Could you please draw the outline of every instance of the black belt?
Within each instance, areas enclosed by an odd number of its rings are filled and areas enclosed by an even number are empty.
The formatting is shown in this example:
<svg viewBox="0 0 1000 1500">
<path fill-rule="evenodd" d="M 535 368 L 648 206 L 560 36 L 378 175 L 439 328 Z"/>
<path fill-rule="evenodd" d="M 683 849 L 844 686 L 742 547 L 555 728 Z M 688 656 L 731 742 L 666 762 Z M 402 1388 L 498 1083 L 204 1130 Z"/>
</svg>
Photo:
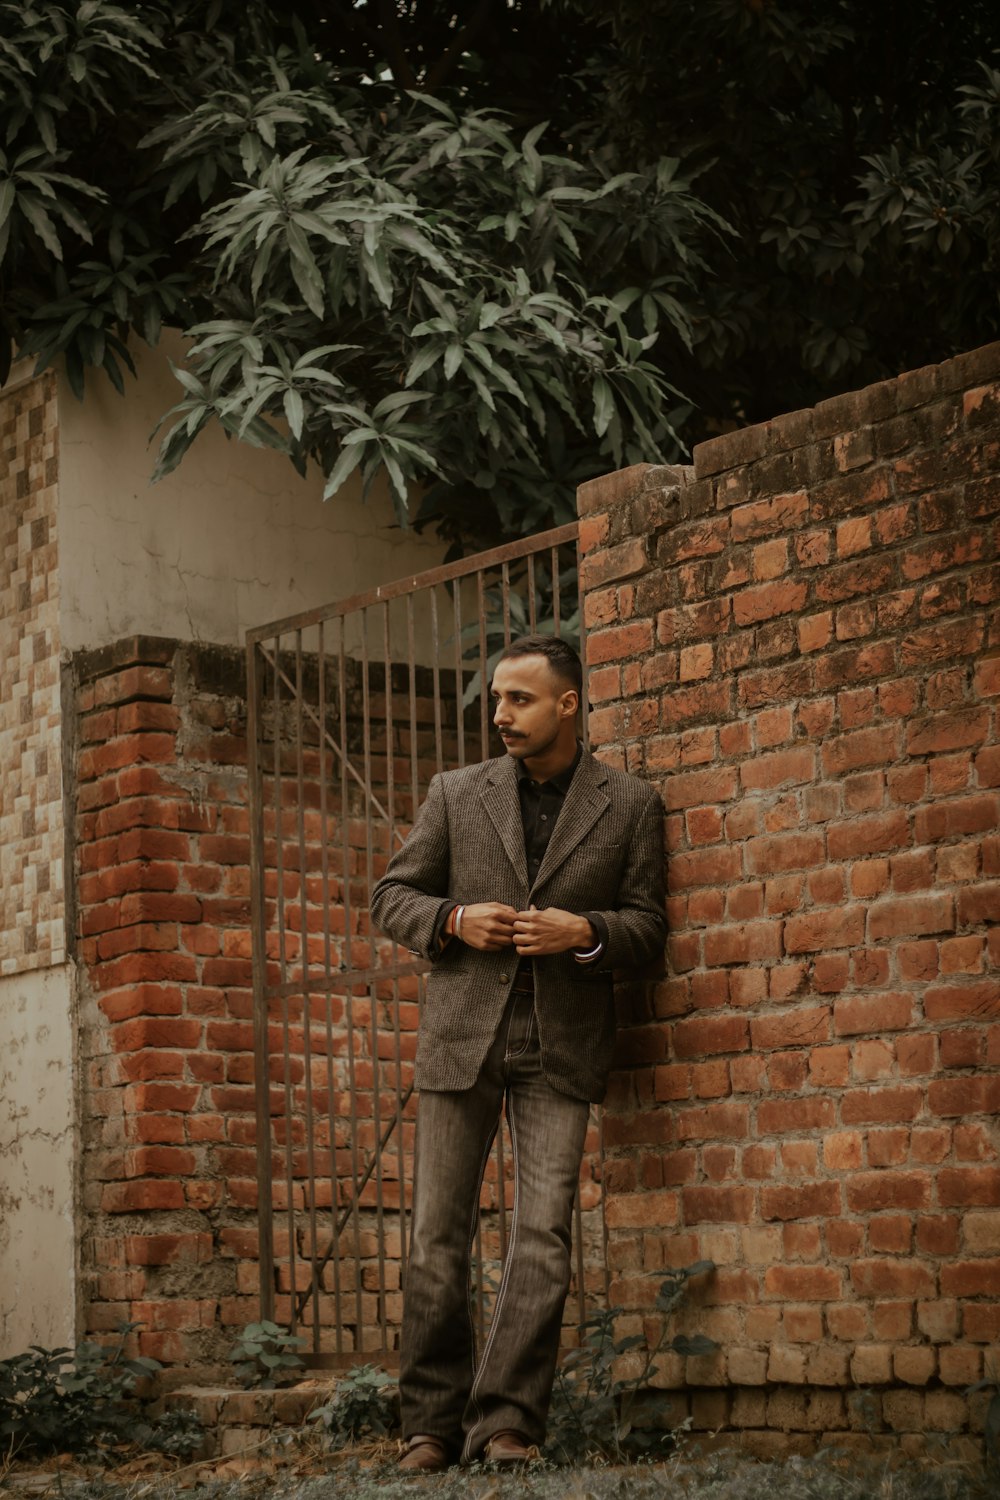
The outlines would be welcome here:
<svg viewBox="0 0 1000 1500">
<path fill-rule="evenodd" d="M 534 994 L 534 980 L 532 966 L 528 964 L 519 966 L 512 987 L 512 993 L 529 994 Z"/>
</svg>

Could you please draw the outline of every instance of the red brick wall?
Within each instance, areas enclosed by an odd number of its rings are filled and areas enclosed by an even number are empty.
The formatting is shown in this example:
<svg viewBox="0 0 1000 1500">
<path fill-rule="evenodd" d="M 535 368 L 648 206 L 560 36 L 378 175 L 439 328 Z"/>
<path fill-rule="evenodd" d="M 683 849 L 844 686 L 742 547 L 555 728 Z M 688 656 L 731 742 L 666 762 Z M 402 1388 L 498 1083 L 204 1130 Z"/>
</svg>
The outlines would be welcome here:
<svg viewBox="0 0 1000 1500">
<path fill-rule="evenodd" d="M 254 1199 L 250 933 L 244 689 L 239 652 L 219 653 L 211 683 L 198 682 L 199 649 L 138 638 L 75 660 L 73 667 L 77 715 L 76 886 L 83 1092 L 83 1267 L 88 1329 L 103 1331 L 123 1320 L 142 1321 L 141 1351 L 167 1362 L 208 1363 L 226 1353 L 219 1325 L 245 1322 L 244 1298 L 256 1290 Z"/>
<path fill-rule="evenodd" d="M 245 669 L 242 652 L 140 637 L 74 660 L 67 699 L 75 700 L 75 917 L 81 1000 L 84 1236 L 82 1262 L 88 1330 L 100 1333 L 127 1321 L 142 1322 L 138 1347 L 167 1364 L 204 1371 L 224 1361 L 237 1330 L 260 1316 Z M 416 982 L 412 977 L 354 996 L 349 1035 L 342 996 L 333 996 L 328 1032 L 324 996 L 271 1001 L 269 1012 L 276 1318 L 291 1323 L 291 1293 L 310 1286 L 310 1256 L 329 1245 L 331 1215 L 349 1205 L 354 1146 L 361 1167 L 395 1109 L 395 1085 L 411 1083 L 417 1017 Z M 284 951 L 289 979 L 301 976 L 304 951 L 315 978 L 328 956 L 335 971 L 346 958 L 343 883 L 351 883 L 351 965 L 364 967 L 373 952 L 367 914 L 365 807 L 356 787 L 341 819 L 339 759 L 310 743 L 303 750 L 303 848 L 299 850 L 297 717 L 286 698 L 277 715 L 283 746 L 280 796 L 273 795 L 274 705 L 265 704 L 265 887 L 269 981 L 279 982 L 275 801 L 281 807 Z M 359 1342 L 369 1354 L 380 1347 L 380 1302 L 394 1345 L 401 1311 L 398 1207 L 409 1181 L 415 1101 L 410 1101 L 401 1137 L 383 1155 L 381 1188 L 386 1214 L 380 1234 L 374 1178 L 363 1190 L 358 1238 L 349 1222 L 339 1274 L 329 1262 L 321 1278 L 326 1294 L 338 1287 L 345 1300 L 339 1328 L 332 1296 L 320 1298 L 320 1349 L 350 1359 Z M 604 1288 L 595 1128 L 583 1184 L 589 1289 Z M 437 768 L 435 714 L 427 673 L 415 700 L 418 775 L 423 789 Z M 396 827 L 403 833 L 412 814 L 408 703 L 405 724 L 394 725 Z M 368 747 L 375 795 L 387 802 L 384 703 L 374 701 Z M 347 696 L 348 744 L 360 759 L 363 734 L 356 683 Z M 444 700 L 442 755 L 455 759 L 454 702 Z M 496 1224 L 487 1219 L 482 1243 L 486 1268 L 500 1256 Z M 386 826 L 374 822 L 375 875 L 384 868 L 388 841 Z M 316 1179 L 312 1182 L 304 1123 L 314 1120 Z M 483 1207 L 494 1207 L 500 1189 L 490 1162 Z M 333 1206 L 328 1169 L 332 1144 L 341 1178 Z M 381 1011 L 377 1062 L 370 1027 L 372 1005 Z M 329 818 L 321 817 L 320 777 L 326 775 Z M 392 1026 L 399 1014 L 399 1062 Z M 353 1081 L 355 1125 L 347 1096 Z M 291 1268 L 291 1217 L 296 1264 Z"/>
<path fill-rule="evenodd" d="M 771 1429 L 833 1431 L 864 1425 L 846 1397 L 854 1386 L 871 1388 L 875 1421 L 896 1434 L 960 1429 L 970 1421 L 963 1393 L 1000 1339 L 1000 344 L 701 445 L 691 469 L 633 468 L 581 487 L 592 741 L 601 756 L 653 781 L 667 805 L 670 931 L 667 976 L 651 989 L 623 993 L 620 1065 L 604 1120 L 613 1294 L 642 1323 L 664 1268 L 711 1257 L 719 1267 L 681 1325 L 716 1337 L 717 1356 L 667 1362 L 661 1384 L 691 1387 L 695 1425 Z"/>
</svg>

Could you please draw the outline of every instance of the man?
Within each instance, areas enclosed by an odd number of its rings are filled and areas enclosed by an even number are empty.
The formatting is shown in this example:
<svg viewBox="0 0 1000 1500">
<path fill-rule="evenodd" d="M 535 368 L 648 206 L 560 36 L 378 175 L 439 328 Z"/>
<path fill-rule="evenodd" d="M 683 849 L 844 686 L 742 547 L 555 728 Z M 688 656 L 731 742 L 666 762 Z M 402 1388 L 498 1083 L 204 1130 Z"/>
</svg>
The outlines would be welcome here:
<svg viewBox="0 0 1000 1500">
<path fill-rule="evenodd" d="M 400 1370 L 405 1469 L 438 1471 L 455 1459 L 522 1463 L 543 1440 L 570 1272 L 571 1215 L 591 1103 L 604 1096 L 614 1037 L 612 970 L 645 964 L 660 955 L 665 941 L 662 806 L 650 786 L 596 761 L 577 742 L 576 725 L 582 687 L 581 660 L 564 641 L 529 635 L 511 643 L 496 667 L 492 685 L 494 720 L 507 755 L 434 777 L 412 832 L 372 892 L 371 918 L 390 937 L 433 962 L 418 1040 L 416 1080 L 420 1095 L 416 1138 L 411 1252 L 407 1267 Z M 468 1273 L 483 1172 L 504 1104 L 512 1141 L 515 1189 L 509 1244 L 488 1338 L 477 1362 Z"/>
</svg>

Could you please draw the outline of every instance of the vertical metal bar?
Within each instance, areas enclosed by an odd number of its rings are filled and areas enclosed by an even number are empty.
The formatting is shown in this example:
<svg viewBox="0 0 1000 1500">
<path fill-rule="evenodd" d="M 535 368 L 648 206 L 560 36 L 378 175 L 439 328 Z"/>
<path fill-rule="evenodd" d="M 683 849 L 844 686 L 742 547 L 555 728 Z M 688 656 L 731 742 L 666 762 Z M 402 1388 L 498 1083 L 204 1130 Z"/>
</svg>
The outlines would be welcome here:
<svg viewBox="0 0 1000 1500">
<path fill-rule="evenodd" d="M 419 804 L 419 784 L 416 691 L 416 659 L 414 606 L 413 593 L 406 595 L 406 617 L 410 762 L 410 822 L 415 821 Z M 409 1226 L 405 1210 L 405 1204 L 401 1202 L 400 1219 L 402 1274 L 405 1289 L 405 1272 L 407 1261 Z M 418 1015 L 421 1010 L 425 991 L 422 975 L 417 983 Z"/>
<path fill-rule="evenodd" d="M 574 1203 L 573 1230 L 575 1242 L 577 1291 L 578 1322 L 582 1325 L 586 1317 L 586 1292 L 582 1210 L 580 1189 L 578 1182 Z"/>
<path fill-rule="evenodd" d="M 402 1055 L 400 1013 L 400 988 L 398 976 L 392 980 L 392 1017 L 395 1082 L 394 1086 L 397 1169 L 399 1199 L 398 1212 L 400 1243 L 400 1278 L 405 1280 L 406 1248 L 403 1227 L 405 1212 L 405 1162 L 403 1118 Z M 395 795 L 395 737 L 394 694 L 392 678 L 393 664 L 390 605 L 387 601 L 384 607 L 385 674 L 385 726 L 387 769 L 386 783 L 387 787 L 386 805 L 388 814 L 388 852 L 393 853 L 396 818 Z M 398 946 L 394 941 L 392 947 L 393 962 L 397 962 Z"/>
<path fill-rule="evenodd" d="M 302 632 L 300 628 L 296 633 L 296 802 L 299 872 L 300 963 L 302 983 L 303 1033 L 303 1062 L 305 1070 L 305 1101 L 304 1116 L 308 1202 L 309 1259 L 312 1283 L 313 1318 L 313 1350 L 319 1351 L 319 1289 L 314 1270 L 319 1257 L 316 1206 L 315 1120 L 313 1101 L 312 1057 L 312 996 L 310 982 L 308 940 L 307 861 L 305 823 L 304 690 Z"/>
<path fill-rule="evenodd" d="M 378 1316 L 382 1351 L 386 1349 L 385 1302 L 384 1191 L 382 1154 L 380 1149 L 381 1111 L 378 1028 L 377 985 L 371 980 L 368 985 L 369 1017 L 369 1050 L 372 1078 L 371 1104 L 373 1124 L 373 1149 L 375 1157 L 378 1287 Z M 371 812 L 372 782 L 370 662 L 368 612 L 365 608 L 361 613 L 361 647 L 363 726 L 363 768 L 365 795 L 366 857 L 366 891 L 369 905 L 374 881 L 374 855 Z"/>
<path fill-rule="evenodd" d="M 332 1263 L 336 1352 L 341 1354 L 343 1346 L 341 1295 L 341 1262 L 337 1229 L 337 1193 L 335 1087 L 333 1068 L 334 1045 L 332 1015 L 333 1010 L 330 873 L 329 848 L 330 839 L 327 776 L 327 758 L 333 756 L 327 745 L 327 722 L 325 622 L 320 620 L 318 628 L 317 665 L 318 674 L 320 839 L 324 921 L 323 933 L 327 1108 L 326 1112 L 329 1135 L 330 1229 L 332 1246 L 329 1259 Z"/>
<path fill-rule="evenodd" d="M 479 619 L 479 670 L 480 692 L 480 742 L 481 758 L 485 760 L 489 755 L 489 733 L 490 709 L 486 623 L 485 583 L 483 568 L 477 570 L 477 596 Z"/>
<path fill-rule="evenodd" d="M 249 643 L 246 649 L 248 708 L 248 771 L 251 830 L 251 876 L 253 1023 L 254 1049 L 260 1318 L 273 1321 L 275 1309 L 274 1242 L 272 1186 L 272 1145 L 270 1105 L 268 1006 L 266 974 L 266 921 L 263 785 L 261 746 L 263 735 L 261 695 L 262 662 L 257 644 Z"/>
<path fill-rule="evenodd" d="M 510 573 L 509 562 L 503 561 L 501 575 L 502 615 L 504 642 L 505 649 L 510 644 L 511 636 L 510 609 Z"/>
<path fill-rule="evenodd" d="M 599 1104 L 596 1108 L 599 1136 L 600 1193 L 602 1261 L 604 1285 L 604 1297 L 606 1302 L 610 1299 L 611 1283 L 608 1253 L 609 1241 L 606 1217 L 606 1197 L 605 1193 L 606 1171 L 606 1162 L 604 1132 L 604 1118 L 603 1109 Z"/>
<path fill-rule="evenodd" d="M 584 595 L 580 581 L 581 571 L 580 567 L 581 559 L 578 542 L 574 544 L 576 555 L 576 586 L 579 654 L 584 667 L 583 674 L 583 687 L 581 707 L 582 738 L 585 749 L 589 746 L 589 711 L 586 639 L 584 616 Z"/>
<path fill-rule="evenodd" d="M 431 614 L 433 706 L 435 735 L 435 756 L 436 768 L 439 773 L 443 768 L 442 725 L 441 712 L 440 673 L 440 638 L 436 589 L 430 588 L 430 610 Z"/>
<path fill-rule="evenodd" d="M 535 572 L 535 553 L 529 553 L 527 560 L 527 585 L 529 632 L 534 634 L 536 630 L 536 595 Z"/>
<path fill-rule="evenodd" d="M 551 550 L 551 574 L 553 621 L 553 634 L 557 636 L 560 634 L 561 615 L 560 606 L 561 602 L 560 595 L 561 591 L 560 582 L 559 551 L 558 546 L 553 546 Z"/>
<path fill-rule="evenodd" d="M 462 655 L 461 590 L 461 580 L 457 578 L 454 582 L 453 597 L 453 613 L 455 652 L 455 702 L 458 767 L 465 767 L 465 744 L 463 700 L 464 694 L 464 685 Z"/>
<path fill-rule="evenodd" d="M 356 1353 L 363 1349 L 363 1316 L 361 1274 L 360 1207 L 358 1199 L 358 1188 L 361 1176 L 357 1136 L 357 1097 L 354 1040 L 354 987 L 348 986 L 345 993 L 346 1043 L 349 1096 L 349 1124 L 352 1180 L 351 1199 L 353 1206 L 355 1281 Z M 350 845 L 348 764 L 349 746 L 346 683 L 345 617 L 341 617 L 338 643 L 339 693 L 341 744 L 341 805 L 345 924 L 344 954 L 345 968 L 352 970 L 352 906 L 351 897 L 352 853 Z"/>
<path fill-rule="evenodd" d="M 409 594 L 406 599 L 407 611 L 407 646 L 409 709 L 410 755 L 411 809 L 411 824 L 416 818 L 419 802 L 418 744 L 416 697 L 416 658 L 413 595 Z"/>
<path fill-rule="evenodd" d="M 293 1099 L 291 1081 L 292 1068 L 289 1033 L 290 1019 L 290 999 L 287 989 L 286 919 L 285 915 L 283 773 L 280 674 L 281 635 L 274 640 L 273 712 L 274 716 L 274 802 L 275 810 L 277 926 L 279 971 L 281 987 L 281 1005 L 284 1075 L 285 1174 L 287 1199 L 286 1214 L 289 1243 L 289 1270 L 291 1301 L 291 1327 L 293 1332 L 298 1324 L 296 1306 L 297 1256 L 292 1148 Z"/>
</svg>

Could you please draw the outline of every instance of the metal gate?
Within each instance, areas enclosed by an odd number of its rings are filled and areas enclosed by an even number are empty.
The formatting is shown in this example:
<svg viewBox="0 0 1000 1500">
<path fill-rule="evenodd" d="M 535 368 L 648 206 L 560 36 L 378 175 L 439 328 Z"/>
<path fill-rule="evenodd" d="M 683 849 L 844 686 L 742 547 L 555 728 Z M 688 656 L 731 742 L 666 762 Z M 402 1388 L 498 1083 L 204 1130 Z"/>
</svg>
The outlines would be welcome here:
<svg viewBox="0 0 1000 1500">
<path fill-rule="evenodd" d="M 394 1364 L 406 1270 L 415 1101 L 412 1080 L 417 1025 L 428 966 L 371 929 L 368 912 L 369 890 L 408 831 L 433 773 L 495 755 L 487 688 L 495 659 L 512 636 L 534 629 L 562 634 L 582 646 L 575 523 L 247 633 L 248 666 L 256 1116 L 261 1313 L 307 1337 L 312 1365 L 349 1365 L 362 1356 Z M 586 1297 L 606 1290 L 599 1128 L 591 1121 L 575 1220 L 574 1280 L 566 1318 L 582 1322 Z M 481 1333 L 486 1328 L 505 1250 L 512 1188 L 509 1147 L 502 1129 L 484 1183 L 474 1261 L 474 1291 Z"/>
</svg>

